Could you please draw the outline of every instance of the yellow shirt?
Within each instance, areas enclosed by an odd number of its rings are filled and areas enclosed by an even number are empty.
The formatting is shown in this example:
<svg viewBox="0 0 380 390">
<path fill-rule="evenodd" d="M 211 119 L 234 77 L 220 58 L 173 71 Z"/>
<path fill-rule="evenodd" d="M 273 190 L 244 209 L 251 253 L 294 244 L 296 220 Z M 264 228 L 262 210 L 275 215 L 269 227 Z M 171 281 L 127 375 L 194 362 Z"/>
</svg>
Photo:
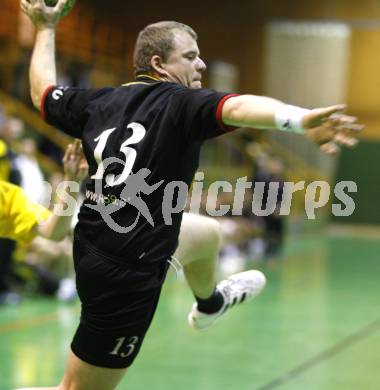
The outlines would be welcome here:
<svg viewBox="0 0 380 390">
<path fill-rule="evenodd" d="M 30 242 L 37 234 L 36 226 L 47 219 L 51 214 L 46 208 L 29 200 L 23 190 L 19 187 L 4 181 L 0 180 L 0 237 L 4 237 L 9 238 L 26 243 Z"/>
<path fill-rule="evenodd" d="M 6 180 L 9 178 L 10 168 L 10 163 L 7 157 L 8 150 L 7 146 L 4 141 L 0 139 L 0 180 Z"/>
</svg>

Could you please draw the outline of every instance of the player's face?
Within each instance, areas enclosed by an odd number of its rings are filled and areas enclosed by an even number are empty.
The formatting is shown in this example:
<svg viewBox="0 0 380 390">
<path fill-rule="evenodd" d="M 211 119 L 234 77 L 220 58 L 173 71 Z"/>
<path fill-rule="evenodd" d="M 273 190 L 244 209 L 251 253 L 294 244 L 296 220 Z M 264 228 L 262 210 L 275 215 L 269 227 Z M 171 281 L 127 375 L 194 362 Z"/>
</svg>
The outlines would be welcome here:
<svg viewBox="0 0 380 390">
<path fill-rule="evenodd" d="M 206 70 L 206 65 L 200 57 L 199 49 L 196 40 L 191 37 L 188 33 L 180 31 L 176 33 L 174 41 L 174 48 L 167 60 L 163 65 L 170 81 L 192 88 L 201 88 L 202 86 L 201 82 L 202 72 Z"/>
</svg>

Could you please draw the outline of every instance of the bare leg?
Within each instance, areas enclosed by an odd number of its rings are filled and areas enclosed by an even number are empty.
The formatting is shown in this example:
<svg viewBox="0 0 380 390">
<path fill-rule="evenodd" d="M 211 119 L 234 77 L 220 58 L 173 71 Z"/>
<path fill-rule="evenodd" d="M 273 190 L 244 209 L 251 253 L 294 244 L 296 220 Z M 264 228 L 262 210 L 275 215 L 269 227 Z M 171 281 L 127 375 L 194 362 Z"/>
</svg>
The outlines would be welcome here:
<svg viewBox="0 0 380 390">
<path fill-rule="evenodd" d="M 185 276 L 190 287 L 194 294 L 200 298 L 208 298 L 213 293 L 216 283 L 216 266 L 220 245 L 220 234 L 219 223 L 212 218 L 201 216 L 194 214 L 184 213 L 181 228 L 179 239 L 179 246 L 174 256 L 180 261 L 184 268 Z"/>
<path fill-rule="evenodd" d="M 81 360 L 70 351 L 69 353 L 67 365 L 65 374 L 61 383 L 58 387 L 30 388 L 26 389 L 17 389 L 20 390 L 96 390 L 114 390 L 123 377 L 127 370 L 128 369 L 112 369 L 93 366 Z"/>
<path fill-rule="evenodd" d="M 236 304 L 249 301 L 258 295 L 265 286 L 265 276 L 259 271 L 251 270 L 233 275 L 219 284 L 218 293 L 220 299 L 221 294 L 223 299 L 221 307 L 216 301 L 217 294 L 213 294 L 216 284 L 215 273 L 220 241 L 219 224 L 213 219 L 185 213 L 179 238 L 179 245 L 175 255 L 183 265 L 186 278 L 191 289 L 196 297 L 205 300 L 211 301 L 219 308 L 212 307 L 211 311 L 200 309 L 200 299 L 194 304 L 188 316 L 188 324 L 194 329 L 198 330 L 205 329 L 212 325 L 228 308 L 232 307 Z"/>
</svg>

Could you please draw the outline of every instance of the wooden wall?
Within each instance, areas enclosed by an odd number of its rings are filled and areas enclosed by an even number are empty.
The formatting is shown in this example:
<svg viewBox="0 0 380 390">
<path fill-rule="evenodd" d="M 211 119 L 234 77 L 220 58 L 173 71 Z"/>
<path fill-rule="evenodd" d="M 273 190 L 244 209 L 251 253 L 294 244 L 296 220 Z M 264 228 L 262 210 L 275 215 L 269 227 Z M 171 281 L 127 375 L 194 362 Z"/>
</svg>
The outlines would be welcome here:
<svg viewBox="0 0 380 390">
<path fill-rule="evenodd" d="M 379 104 L 380 100 L 380 32 L 380 1 L 376 0 L 196 0 L 189 2 L 180 2 L 176 0 L 167 0 L 159 2 L 151 0 L 138 1 L 112 0 L 78 0 L 73 13 L 61 24 L 58 34 L 58 51 L 67 56 L 71 56 L 90 63 L 101 64 L 105 69 L 104 74 L 109 74 L 110 80 L 123 81 L 132 78 L 132 54 L 134 41 L 139 30 L 147 24 L 159 20 L 178 20 L 190 25 L 200 34 L 199 44 L 202 55 L 206 61 L 221 60 L 237 64 L 240 70 L 240 92 L 262 93 L 264 72 L 263 65 L 264 50 L 263 43 L 263 28 L 267 22 L 278 19 L 304 20 L 317 19 L 345 21 L 351 24 L 353 33 L 347 99 L 351 113 L 359 115 L 368 126 L 366 136 L 372 138 L 380 138 L 378 127 L 380 120 Z M 2 42 L 7 39 L 15 41 L 15 15 L 18 0 L 1 0 L 2 8 L 0 15 L 0 64 L 7 61 Z"/>
<path fill-rule="evenodd" d="M 347 102 L 350 108 L 350 113 L 357 115 L 368 125 L 364 136 L 371 138 L 380 138 L 379 124 L 380 120 L 380 24 L 380 1 L 374 0 L 259 0 L 219 1 L 213 0 L 195 1 L 179 4 L 178 0 L 168 0 L 160 3 L 149 0 L 142 2 L 129 2 L 127 6 L 124 1 L 114 0 L 102 1 L 82 0 L 82 7 L 90 7 L 97 3 L 97 12 L 104 23 L 119 26 L 125 37 L 123 59 L 126 66 L 126 73 L 129 78 L 132 74 L 131 59 L 134 40 L 139 30 L 147 24 L 155 21 L 174 19 L 191 25 L 199 34 L 199 45 L 205 61 L 222 60 L 237 64 L 241 72 L 240 85 L 240 92 L 262 94 L 263 82 L 263 28 L 268 21 L 279 19 L 304 20 L 328 20 L 345 21 L 352 26 L 352 45 L 349 72 Z"/>
</svg>

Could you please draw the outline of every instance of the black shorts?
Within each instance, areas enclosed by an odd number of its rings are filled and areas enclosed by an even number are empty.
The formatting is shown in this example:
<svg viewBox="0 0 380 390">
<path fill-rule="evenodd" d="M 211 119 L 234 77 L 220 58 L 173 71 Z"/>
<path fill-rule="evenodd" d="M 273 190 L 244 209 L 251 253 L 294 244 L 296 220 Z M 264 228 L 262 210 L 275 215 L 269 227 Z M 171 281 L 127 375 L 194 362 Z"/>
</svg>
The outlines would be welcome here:
<svg viewBox="0 0 380 390">
<path fill-rule="evenodd" d="M 125 368 L 131 365 L 138 353 L 156 310 L 161 290 L 168 268 L 168 262 L 164 259 L 156 264 L 142 265 L 135 261 L 122 261 L 102 255 L 91 245 L 76 235 L 74 242 L 74 261 L 78 293 L 82 304 L 80 323 L 71 345 L 72 352 L 82 360 L 95 366 L 111 368 Z"/>
</svg>

